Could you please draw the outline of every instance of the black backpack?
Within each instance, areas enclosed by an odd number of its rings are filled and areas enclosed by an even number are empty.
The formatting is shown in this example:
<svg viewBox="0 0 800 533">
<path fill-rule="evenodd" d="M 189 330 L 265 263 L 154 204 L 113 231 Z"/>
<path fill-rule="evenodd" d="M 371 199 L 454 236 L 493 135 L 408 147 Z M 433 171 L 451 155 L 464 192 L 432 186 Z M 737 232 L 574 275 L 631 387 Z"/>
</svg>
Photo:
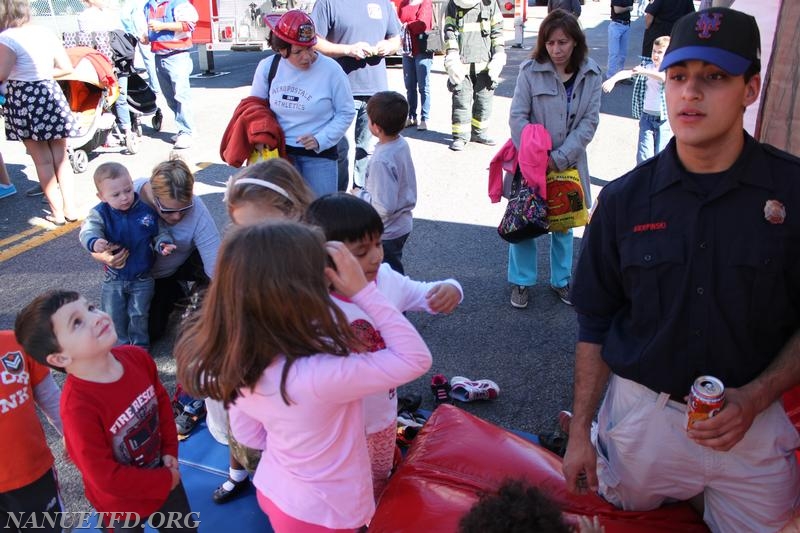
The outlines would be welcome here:
<svg viewBox="0 0 800 533">
<path fill-rule="evenodd" d="M 128 75 L 132 72 L 137 41 L 136 37 L 121 30 L 121 29 L 109 31 L 110 46 L 113 52 L 113 62 L 118 75 Z"/>
</svg>

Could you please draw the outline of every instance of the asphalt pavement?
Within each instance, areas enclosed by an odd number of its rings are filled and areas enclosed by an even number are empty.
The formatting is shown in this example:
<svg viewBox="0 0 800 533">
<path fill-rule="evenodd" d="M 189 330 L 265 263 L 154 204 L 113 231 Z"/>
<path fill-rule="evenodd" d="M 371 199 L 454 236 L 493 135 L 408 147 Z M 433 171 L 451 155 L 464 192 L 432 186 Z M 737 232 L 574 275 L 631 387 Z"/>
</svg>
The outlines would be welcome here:
<svg viewBox="0 0 800 533">
<path fill-rule="evenodd" d="M 561 303 L 549 288 L 548 238 L 540 238 L 539 284 L 531 289 L 530 307 L 521 311 L 509 305 L 510 289 L 506 281 L 507 246 L 496 234 L 505 203 L 491 204 L 487 194 L 487 167 L 496 148 L 470 144 L 463 153 L 450 152 L 450 99 L 441 57 L 436 57 L 431 81 L 432 111 L 428 131 L 406 130 L 417 172 L 418 196 L 414 229 L 404 251 L 406 273 L 418 280 L 458 279 L 464 287 L 465 299 L 451 316 L 410 315 L 435 356 L 430 373 L 401 388 L 400 393 L 417 392 L 423 396 L 423 408 L 434 408 L 429 379 L 435 373 L 496 381 L 502 390 L 497 401 L 461 405 L 464 409 L 500 425 L 536 433 L 551 428 L 558 410 L 570 407 L 576 323 L 573 309 Z M 51 288 L 75 289 L 90 299 L 98 300 L 103 271 L 78 244 L 76 224 L 55 229 L 43 221 L 45 206 L 39 198 L 27 198 L 23 192 L 36 183 L 35 170 L 21 143 L 4 140 L 0 145 L 10 176 L 21 193 L 0 203 L 0 328 L 12 328 L 16 313 L 37 294 Z M 191 149 L 177 151 L 196 171 L 196 193 L 202 197 L 223 232 L 228 222 L 222 199 L 225 181 L 236 170 L 224 164 L 219 157 L 219 139 L 237 103 L 248 94 L 254 68 L 267 53 L 229 52 L 215 54 L 215 75 L 197 76 L 192 81 L 195 112 L 199 132 Z M 638 125 L 630 116 L 631 86 L 620 85 L 609 95 L 604 95 L 599 128 L 588 150 L 594 192 L 634 166 Z M 148 176 L 153 166 L 173 153 L 169 138 L 176 130 L 171 112 L 159 101 L 165 117 L 162 131 L 152 130 L 147 116 L 139 153 L 132 155 L 119 148 L 101 148 L 92 153 L 88 171 L 77 176 L 80 193 L 87 209 L 97 202 L 91 176 L 98 163 L 117 160 L 127 166 L 134 177 Z M 519 63 L 530 55 L 545 7 L 530 7 L 523 48 L 508 48 L 509 61 L 495 96 L 490 132 L 502 144 L 508 137 L 508 113 Z M 608 2 L 587 1 L 581 20 L 588 37 L 591 56 L 605 68 Z M 62 444 L 49 429 L 49 440 L 58 459 L 59 476 L 69 510 L 86 510 L 80 479 L 74 467 L 62 460 Z M 172 338 L 155 344 L 153 351 L 163 382 L 171 393 L 175 384 Z M 637 65 L 644 21 L 636 20 L 632 23 L 627 66 Z M 389 88 L 404 93 L 401 67 L 389 67 Z M 511 20 L 507 20 L 507 39 L 510 46 L 514 36 Z M 576 255 L 580 247 L 580 232 L 576 232 Z"/>
</svg>

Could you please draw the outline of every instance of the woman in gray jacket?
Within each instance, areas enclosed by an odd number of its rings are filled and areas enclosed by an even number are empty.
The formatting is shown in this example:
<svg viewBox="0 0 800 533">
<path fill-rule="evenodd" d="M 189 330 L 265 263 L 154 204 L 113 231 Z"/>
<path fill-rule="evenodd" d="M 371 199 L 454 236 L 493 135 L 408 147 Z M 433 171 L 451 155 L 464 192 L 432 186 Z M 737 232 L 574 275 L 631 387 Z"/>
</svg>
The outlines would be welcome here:
<svg viewBox="0 0 800 533">
<path fill-rule="evenodd" d="M 548 159 L 548 171 L 578 168 L 587 207 L 591 207 L 590 184 L 586 148 L 593 137 L 598 124 L 601 96 L 601 72 L 595 61 L 589 58 L 585 36 L 575 16 L 562 10 L 555 10 L 544 19 L 539 29 L 537 44 L 530 60 L 521 64 L 511 107 L 509 122 L 514 145 L 519 149 L 522 130 L 527 124 L 542 124 L 551 135 L 553 148 Z M 511 305 L 517 308 L 525 308 L 528 304 L 528 288 L 537 283 L 537 247 L 535 238 L 516 244 L 509 244 L 508 282 L 512 284 Z M 551 233 L 550 261 L 551 265 L 550 286 L 564 303 L 571 305 L 569 295 L 573 250 L 572 230 Z"/>
</svg>

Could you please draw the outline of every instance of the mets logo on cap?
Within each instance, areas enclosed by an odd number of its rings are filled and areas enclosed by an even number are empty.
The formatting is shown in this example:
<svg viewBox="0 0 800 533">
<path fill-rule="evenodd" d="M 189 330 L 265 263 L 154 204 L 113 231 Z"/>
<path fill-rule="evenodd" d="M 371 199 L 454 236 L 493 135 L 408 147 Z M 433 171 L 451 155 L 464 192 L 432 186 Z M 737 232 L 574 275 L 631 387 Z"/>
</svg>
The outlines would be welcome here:
<svg viewBox="0 0 800 533">
<path fill-rule="evenodd" d="M 719 31 L 723 14 L 717 12 L 711 13 L 704 12 L 700 13 L 697 21 L 695 27 L 698 37 L 702 39 L 708 39 L 712 37 L 712 33 Z"/>
</svg>

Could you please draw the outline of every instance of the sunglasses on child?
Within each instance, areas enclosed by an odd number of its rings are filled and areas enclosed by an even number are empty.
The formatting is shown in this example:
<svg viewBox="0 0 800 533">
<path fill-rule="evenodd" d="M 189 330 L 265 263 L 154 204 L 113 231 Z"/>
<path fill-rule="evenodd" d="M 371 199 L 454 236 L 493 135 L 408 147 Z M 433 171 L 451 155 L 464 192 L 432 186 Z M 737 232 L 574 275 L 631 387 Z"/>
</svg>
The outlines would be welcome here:
<svg viewBox="0 0 800 533">
<path fill-rule="evenodd" d="M 166 214 L 183 213 L 193 208 L 194 207 L 193 202 L 187 206 L 180 208 L 165 208 L 159 201 L 158 197 L 154 196 L 154 201 L 158 209 L 162 214 Z"/>
</svg>

